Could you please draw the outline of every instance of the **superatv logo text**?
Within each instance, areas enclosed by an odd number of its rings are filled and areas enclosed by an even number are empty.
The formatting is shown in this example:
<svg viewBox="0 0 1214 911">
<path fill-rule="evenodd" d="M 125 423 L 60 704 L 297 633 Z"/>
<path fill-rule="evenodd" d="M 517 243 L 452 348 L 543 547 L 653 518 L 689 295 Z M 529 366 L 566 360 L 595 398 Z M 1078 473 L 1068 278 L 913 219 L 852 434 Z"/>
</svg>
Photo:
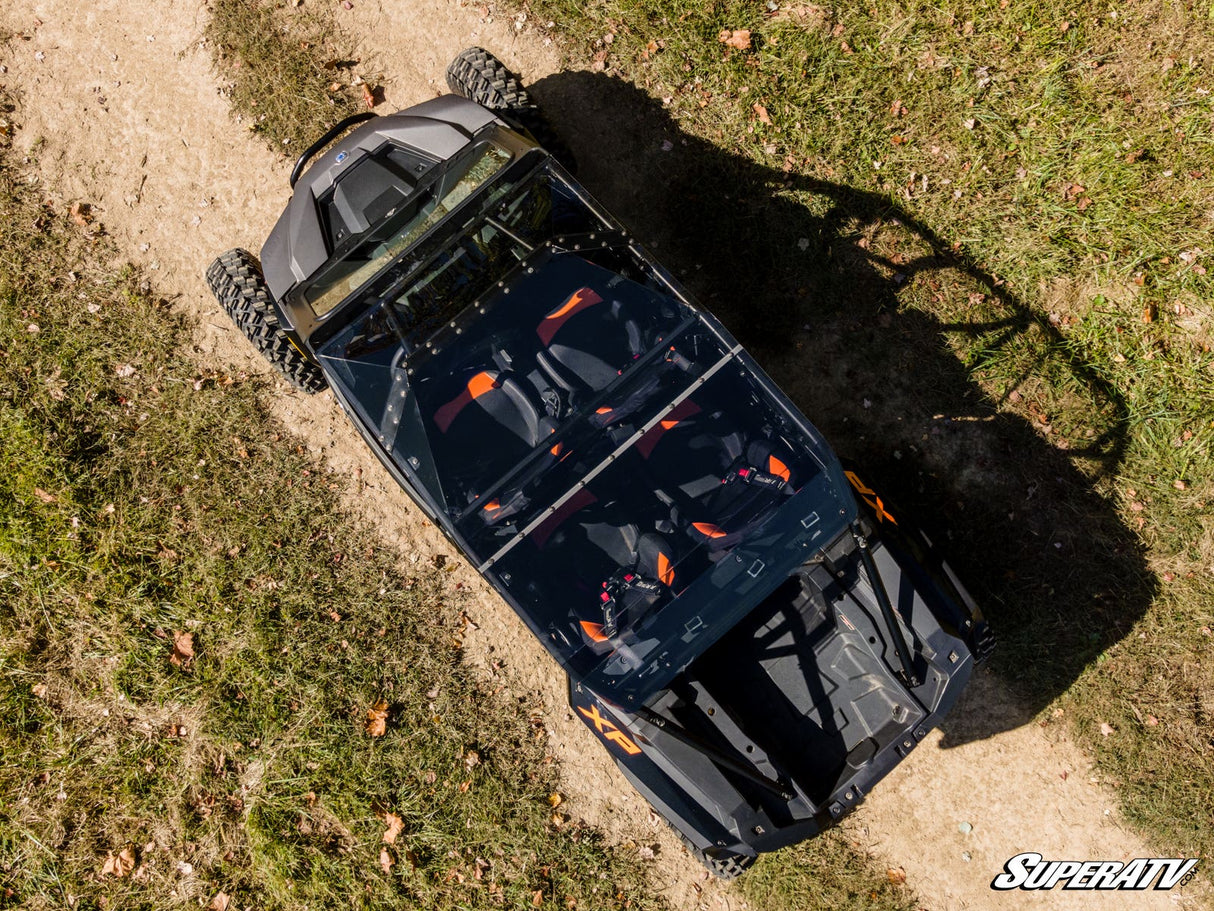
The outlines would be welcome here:
<svg viewBox="0 0 1214 911">
<path fill-rule="evenodd" d="M 1122 890 L 1144 891 L 1148 889 L 1169 890 L 1179 884 L 1186 884 L 1192 877 L 1197 858 L 1135 859 L 1128 862 L 1112 861 L 1045 861 L 1040 854 L 1027 852 L 1013 856 L 1004 866 L 1004 873 L 994 878 L 990 887 L 995 890 L 1049 890 L 1062 883 L 1064 889 L 1105 891 Z"/>
</svg>

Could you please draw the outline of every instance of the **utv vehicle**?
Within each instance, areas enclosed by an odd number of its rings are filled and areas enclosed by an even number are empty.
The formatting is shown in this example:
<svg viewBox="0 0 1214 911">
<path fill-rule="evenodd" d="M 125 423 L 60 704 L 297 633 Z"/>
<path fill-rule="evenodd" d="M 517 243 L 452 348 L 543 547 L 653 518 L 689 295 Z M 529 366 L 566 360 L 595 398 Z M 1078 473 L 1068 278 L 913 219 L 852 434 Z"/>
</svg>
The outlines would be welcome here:
<svg viewBox="0 0 1214 911">
<path fill-rule="evenodd" d="M 257 259 L 241 249 L 227 252 L 206 273 L 212 290 L 243 332 L 292 383 L 311 393 L 327 386 L 387 469 L 531 629 L 569 676 L 571 707 L 601 739 L 625 775 L 715 874 L 733 877 L 766 852 L 811 837 L 849 811 L 937 724 L 993 643 L 982 614 L 929 542 L 838 460 L 823 438 L 740 345 L 571 176 L 563 147 L 546 140 L 547 126 L 518 81 L 491 54 L 476 48 L 463 52 L 448 69 L 449 94 L 381 118 L 366 113 L 339 123 L 300 158 L 291 176 L 294 193 Z M 367 119 L 306 168 L 309 161 L 359 119 Z"/>
</svg>

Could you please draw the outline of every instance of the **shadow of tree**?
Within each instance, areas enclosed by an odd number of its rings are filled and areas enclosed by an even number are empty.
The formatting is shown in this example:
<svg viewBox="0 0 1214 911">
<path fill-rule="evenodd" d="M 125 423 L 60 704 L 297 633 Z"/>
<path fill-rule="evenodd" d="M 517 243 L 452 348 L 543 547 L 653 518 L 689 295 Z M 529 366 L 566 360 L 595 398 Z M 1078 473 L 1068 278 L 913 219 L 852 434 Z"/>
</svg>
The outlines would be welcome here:
<svg viewBox="0 0 1214 911">
<path fill-rule="evenodd" d="M 1024 723 L 1072 684 L 1087 664 L 1128 632 L 1153 599 L 1156 585 L 1137 540 L 1096 487 L 1117 472 L 1126 446 L 1126 408 L 1117 391 L 1048 318 L 1025 303 L 889 197 L 765 166 L 686 133 L 656 101 L 630 83 L 600 74 L 569 72 L 544 78 L 531 88 L 579 160 L 581 181 L 723 320 L 843 455 L 862 465 L 866 478 L 935 536 L 945 538 L 955 566 L 983 605 L 1001 642 L 991 665 L 1016 694 L 1015 704 L 996 707 L 965 698 L 945 723 L 945 745 L 969 742 Z"/>
</svg>

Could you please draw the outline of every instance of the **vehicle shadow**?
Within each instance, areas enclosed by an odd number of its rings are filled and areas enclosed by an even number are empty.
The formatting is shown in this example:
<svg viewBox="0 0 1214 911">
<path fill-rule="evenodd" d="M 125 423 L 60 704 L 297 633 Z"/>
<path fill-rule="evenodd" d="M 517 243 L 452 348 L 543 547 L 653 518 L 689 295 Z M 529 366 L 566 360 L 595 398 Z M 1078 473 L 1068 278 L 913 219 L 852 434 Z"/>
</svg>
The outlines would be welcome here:
<svg viewBox="0 0 1214 911">
<path fill-rule="evenodd" d="M 581 181 L 734 332 L 844 457 L 859 463 L 868 483 L 938 538 L 986 612 L 1001 642 L 991 666 L 1015 693 L 1015 704 L 996 709 L 966 697 L 943 724 L 947 747 L 1022 725 L 1071 685 L 1086 665 L 1129 631 L 1154 597 L 1155 583 L 1136 537 L 1096 487 L 1117 472 L 1125 447 L 1126 405 L 1047 317 L 1026 304 L 889 197 L 797 174 L 753 162 L 684 132 L 658 102 L 628 82 L 602 74 L 567 72 L 545 78 L 530 87 L 579 160 Z"/>
</svg>

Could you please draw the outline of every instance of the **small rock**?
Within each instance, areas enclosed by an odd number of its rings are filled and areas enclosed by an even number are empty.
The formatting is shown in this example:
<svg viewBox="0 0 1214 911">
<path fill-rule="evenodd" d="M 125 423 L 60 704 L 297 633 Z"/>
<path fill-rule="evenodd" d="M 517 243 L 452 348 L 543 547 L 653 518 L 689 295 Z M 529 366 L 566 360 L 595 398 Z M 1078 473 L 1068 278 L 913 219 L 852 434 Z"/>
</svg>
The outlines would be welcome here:
<svg viewBox="0 0 1214 911">
<path fill-rule="evenodd" d="M 972 831 L 973 827 L 971 823 L 966 821 L 959 824 L 958 829 L 962 834 L 968 834 Z"/>
</svg>

